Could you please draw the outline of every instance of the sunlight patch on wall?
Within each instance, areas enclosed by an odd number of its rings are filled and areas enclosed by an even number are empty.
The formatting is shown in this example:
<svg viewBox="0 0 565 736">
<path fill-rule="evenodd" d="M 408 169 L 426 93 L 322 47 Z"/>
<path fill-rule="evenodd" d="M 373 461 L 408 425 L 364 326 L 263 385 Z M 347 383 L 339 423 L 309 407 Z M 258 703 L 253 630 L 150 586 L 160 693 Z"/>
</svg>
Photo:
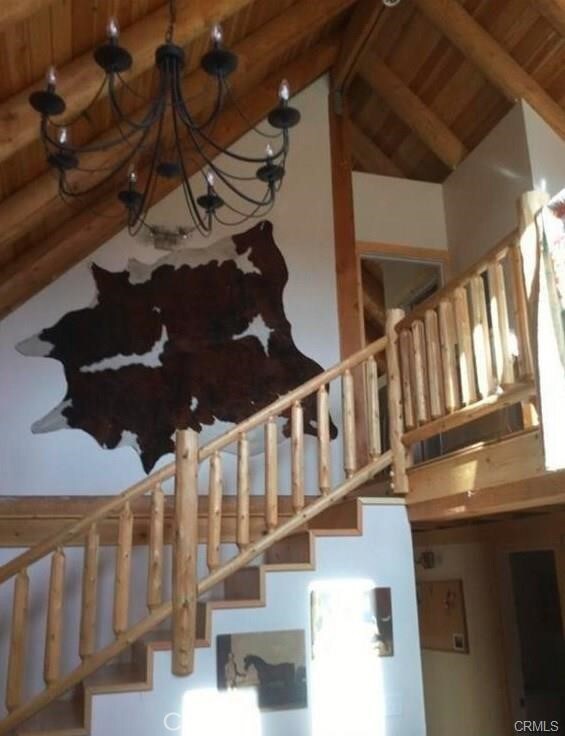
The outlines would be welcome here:
<svg viewBox="0 0 565 736">
<path fill-rule="evenodd" d="M 187 691 L 183 697 L 182 718 L 182 736 L 246 736 L 262 736 L 261 719 L 257 699 L 257 694 L 254 688 L 247 690 L 230 690 L 223 692 L 219 692 L 214 688 Z"/>
</svg>

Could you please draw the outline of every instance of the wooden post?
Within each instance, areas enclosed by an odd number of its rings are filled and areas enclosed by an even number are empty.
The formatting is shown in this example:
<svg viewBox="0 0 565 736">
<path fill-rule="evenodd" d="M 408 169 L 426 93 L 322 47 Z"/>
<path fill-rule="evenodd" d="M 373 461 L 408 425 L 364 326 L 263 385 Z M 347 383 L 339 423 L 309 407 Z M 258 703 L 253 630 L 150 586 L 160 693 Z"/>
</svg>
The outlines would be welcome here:
<svg viewBox="0 0 565 736">
<path fill-rule="evenodd" d="M 304 434 L 303 411 L 301 403 L 297 401 L 292 405 L 291 416 L 291 481 L 292 507 L 295 514 L 304 508 Z"/>
<path fill-rule="evenodd" d="M 221 536 L 223 488 L 221 458 L 219 452 L 215 452 L 210 459 L 208 505 L 208 533 L 207 556 L 207 563 L 209 571 L 212 572 L 220 566 L 221 558 Z"/>
<path fill-rule="evenodd" d="M 177 431 L 176 442 L 175 502 L 174 515 L 175 528 L 173 550 L 173 597 L 172 672 L 178 676 L 186 676 L 192 672 L 194 664 L 194 653 L 196 638 L 198 525 L 198 435 L 191 429 Z"/>
<path fill-rule="evenodd" d="M 367 360 L 365 364 L 367 393 L 367 413 L 368 435 L 368 449 L 370 459 L 376 459 L 382 452 L 380 425 L 379 389 L 378 384 L 378 366 L 375 357 L 371 356 Z"/>
<path fill-rule="evenodd" d="M 515 244 L 509 248 L 508 260 L 511 271 L 514 312 L 514 320 L 518 344 L 518 372 L 520 380 L 525 382 L 532 381 L 534 377 L 532 350 L 528 317 L 528 304 L 525 287 L 522 258 L 519 246 Z"/>
<path fill-rule="evenodd" d="M 16 576 L 14 585 L 10 643 L 6 692 L 6 707 L 9 713 L 15 710 L 22 704 L 24 687 L 26 652 L 26 639 L 29 598 L 29 577 L 25 568 Z"/>
<path fill-rule="evenodd" d="M 147 606 L 150 613 L 162 603 L 163 571 L 163 553 L 165 505 L 165 499 L 163 490 L 159 484 L 152 492 L 152 502 L 151 509 L 148 572 Z"/>
<path fill-rule="evenodd" d="M 350 478 L 355 472 L 357 468 L 356 443 L 355 411 L 354 406 L 354 389 L 353 378 L 350 370 L 346 370 L 342 377 L 342 403 L 344 443 L 344 468 L 346 478 Z"/>
<path fill-rule="evenodd" d="M 440 417 L 445 413 L 444 391 L 443 376 L 437 312 L 433 309 L 428 309 L 425 313 L 425 328 L 428 366 L 428 380 L 430 403 L 430 414 L 433 419 Z"/>
<path fill-rule="evenodd" d="M 79 651 L 80 658 L 84 660 L 94 654 L 96 643 L 96 618 L 97 594 L 99 537 L 96 524 L 92 524 L 88 532 L 85 541 L 83 570 L 81 616 Z"/>
<path fill-rule="evenodd" d="M 477 374 L 477 381 L 480 397 L 485 398 L 496 390 L 496 384 L 493 372 L 492 357 L 484 285 L 482 276 L 474 276 L 470 283 L 473 320 L 473 340 Z"/>
<path fill-rule="evenodd" d="M 270 416 L 265 425 L 265 517 L 266 527 L 269 532 L 276 528 L 278 521 L 278 459 L 277 430 L 276 417 Z"/>
<path fill-rule="evenodd" d="M 413 373 L 411 363 L 412 359 L 413 347 L 411 332 L 407 330 L 402 330 L 398 342 L 400 354 L 401 370 L 401 389 L 403 402 L 404 418 L 404 424 L 405 428 L 410 429 L 414 427 L 416 423 L 415 419 L 412 384 L 412 377 Z"/>
<path fill-rule="evenodd" d="M 44 680 L 47 686 L 56 681 L 60 676 L 60 665 L 62 633 L 65 565 L 65 554 L 61 548 L 52 554 L 49 587 L 47 621 L 45 647 L 44 670 Z"/>
<path fill-rule="evenodd" d="M 388 312 L 386 327 L 387 344 L 386 353 L 387 361 L 389 418 L 390 443 L 392 455 L 392 481 L 393 491 L 398 494 L 406 495 L 409 490 L 407 472 L 408 458 L 406 449 L 402 441 L 403 429 L 402 392 L 398 350 L 399 338 L 396 331 L 396 324 L 405 316 L 403 310 L 393 309 Z"/>
<path fill-rule="evenodd" d="M 451 301 L 442 300 L 439 305 L 439 317 L 440 339 L 444 384 L 446 412 L 451 413 L 460 407 L 459 384 L 457 370 L 455 347 L 455 330 L 453 308 Z"/>
<path fill-rule="evenodd" d="M 327 386 L 324 384 L 318 389 L 317 398 L 317 418 L 318 440 L 318 465 L 319 487 L 321 493 L 325 494 L 329 493 L 331 486 L 330 457 L 331 459 L 330 448 L 329 415 L 329 402 Z"/>
<path fill-rule="evenodd" d="M 456 323 L 456 330 L 459 353 L 459 369 L 460 373 L 463 405 L 468 405 L 477 402 L 476 382 L 473 353 L 469 309 L 466 287 L 459 287 L 454 290 L 454 304 Z"/>
<path fill-rule="evenodd" d="M 249 492 L 249 443 L 246 434 L 242 433 L 239 437 L 238 442 L 237 490 L 237 520 L 236 541 L 241 552 L 250 542 Z"/>
<path fill-rule="evenodd" d="M 116 564 L 113 627 L 116 637 L 128 630 L 131 571 L 132 537 L 133 531 L 133 516 L 129 502 L 126 502 L 120 514 L 118 537 L 118 543 L 116 553 Z"/>
</svg>

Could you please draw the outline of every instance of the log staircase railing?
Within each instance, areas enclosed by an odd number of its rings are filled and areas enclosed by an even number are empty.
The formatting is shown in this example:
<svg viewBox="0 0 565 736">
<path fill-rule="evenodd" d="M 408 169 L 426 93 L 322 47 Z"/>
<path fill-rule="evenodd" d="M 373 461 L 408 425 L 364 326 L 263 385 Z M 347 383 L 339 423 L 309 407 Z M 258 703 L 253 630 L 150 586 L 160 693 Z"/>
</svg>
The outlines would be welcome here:
<svg viewBox="0 0 565 736">
<path fill-rule="evenodd" d="M 517 233 L 512 233 L 470 269 L 436 293 L 408 315 L 396 320 L 404 425 L 403 442 L 406 447 L 465 424 L 512 404 L 522 402 L 524 423 L 531 426 L 535 421 L 535 410 L 530 402 L 535 393 L 534 374 L 523 273 Z"/>
<path fill-rule="evenodd" d="M 390 465 L 400 437 L 400 389 L 389 391 L 391 423 L 396 427 L 396 442 L 391 451 L 381 453 L 377 364 L 376 356 L 385 350 L 394 374 L 389 376 L 389 386 L 397 384 L 398 369 L 394 375 L 395 356 L 388 348 L 386 336 L 302 385 L 199 449 L 198 436 L 192 429 L 177 432 L 176 460 L 102 505 L 98 509 L 0 567 L 0 585 L 14 578 L 10 644 L 5 701 L 8 714 L 0 723 L 0 734 L 8 733 L 90 675 L 167 619 L 172 618 L 173 671 L 181 676 L 192 672 L 195 646 L 197 598 L 245 566 L 279 540 L 300 529 L 314 517 Z M 38 658 L 25 651 L 30 603 L 30 567 L 43 560 L 50 560 L 50 565 L 43 674 L 45 689 L 32 695 L 26 693 L 26 677 Z M 63 672 L 62 657 L 66 557 L 65 546 L 83 539 L 82 597 L 78 651 L 81 663 L 69 672 Z M 147 615 L 132 624 L 130 620 L 133 515 L 132 501 L 147 494 L 152 498 L 147 577 Z M 116 551 L 112 623 L 114 639 L 104 647 L 97 644 L 100 530 L 108 516 L 119 514 L 119 530 Z M 230 559 L 222 559 L 221 534 L 223 489 L 222 452 L 235 447 L 237 455 L 237 553 Z M 251 487 L 250 433 L 263 431 L 264 453 L 264 536 L 254 541 L 250 538 L 249 500 Z M 175 476 L 172 597 L 164 601 L 164 493 L 161 484 Z M 279 470 L 279 426 L 282 422 L 291 441 L 290 486 L 294 515 L 280 524 L 278 516 Z M 208 470 L 209 504 L 207 546 L 208 575 L 197 580 L 197 512 L 199 475 Z M 304 406 L 315 418 L 319 497 L 305 506 L 305 461 Z M 341 437 L 344 461 L 343 473 L 333 468 L 330 447 L 330 424 L 329 387 L 333 380 L 341 380 Z M 360 418 L 355 409 L 362 405 L 368 446 L 361 453 L 356 435 Z"/>
</svg>

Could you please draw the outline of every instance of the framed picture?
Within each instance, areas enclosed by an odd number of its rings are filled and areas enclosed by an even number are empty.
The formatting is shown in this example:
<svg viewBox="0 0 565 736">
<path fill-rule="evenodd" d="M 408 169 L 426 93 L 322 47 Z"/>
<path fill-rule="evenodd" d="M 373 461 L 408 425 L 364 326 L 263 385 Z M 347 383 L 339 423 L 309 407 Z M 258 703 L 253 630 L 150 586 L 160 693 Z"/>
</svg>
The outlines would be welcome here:
<svg viewBox="0 0 565 736">
<path fill-rule="evenodd" d="M 341 640 L 349 649 L 356 647 L 369 651 L 380 657 L 394 656 L 394 649 L 391 589 L 387 587 L 364 590 L 357 587 L 336 585 L 311 592 L 312 658 L 333 653 Z"/>
<path fill-rule="evenodd" d="M 216 640 L 217 646 L 217 685 L 219 690 L 254 687 L 257 691 L 259 708 L 263 710 L 299 709 L 307 707 L 307 692 L 305 650 L 305 636 L 303 630 L 280 631 L 219 635 Z"/>
<path fill-rule="evenodd" d="M 462 580 L 433 580 L 425 581 L 421 580 L 417 582 L 417 596 L 421 647 L 424 649 L 469 654 L 469 645 Z"/>
</svg>

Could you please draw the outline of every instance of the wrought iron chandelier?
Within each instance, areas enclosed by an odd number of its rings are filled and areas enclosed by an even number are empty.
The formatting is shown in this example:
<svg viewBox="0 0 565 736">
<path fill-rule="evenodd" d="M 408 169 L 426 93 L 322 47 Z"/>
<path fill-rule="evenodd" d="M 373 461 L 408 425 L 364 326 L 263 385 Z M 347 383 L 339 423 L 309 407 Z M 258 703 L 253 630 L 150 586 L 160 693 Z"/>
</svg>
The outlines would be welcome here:
<svg viewBox="0 0 565 736">
<path fill-rule="evenodd" d="M 48 163 L 57 176 L 59 196 L 70 205 L 76 199 L 88 199 L 96 190 L 103 191 L 113 178 L 122 180 L 125 186 L 117 196 L 126 210 L 129 233 L 135 234 L 143 227 L 155 230 L 145 219 L 153 201 L 158 178 L 178 179 L 194 229 L 206 236 L 212 231 L 214 221 L 227 225 L 238 225 L 252 218 L 263 217 L 272 207 L 283 180 L 289 146 L 289 130 L 300 121 L 299 111 L 289 105 L 290 91 L 286 79 L 281 82 L 278 93 L 278 103 L 267 117 L 272 129 L 262 130 L 250 123 L 237 103 L 227 79 L 237 69 L 238 57 L 223 45 L 223 31 L 218 24 L 211 31 L 212 48 L 201 58 L 201 68 L 216 81 L 215 101 L 206 119 L 198 120 L 183 92 L 184 49 L 173 42 L 176 14 L 175 0 L 169 0 L 169 21 L 164 43 L 155 50 L 155 62 L 158 72 L 157 90 L 141 115 L 134 117 L 124 111 L 125 98 L 129 95 L 141 97 L 122 75 L 132 66 L 132 56 L 119 42 L 119 27 L 113 18 L 108 23 L 106 41 L 94 51 L 94 59 L 106 74 L 90 105 L 70 121 L 60 124 L 51 119 L 65 113 L 65 101 L 56 91 L 57 78 L 53 66 L 47 72 L 45 89 L 31 93 L 30 104 L 41 115 L 40 132 Z M 246 156 L 227 149 L 214 139 L 214 127 L 227 99 L 248 126 L 267 142 L 262 156 Z M 89 120 L 89 112 L 102 95 L 105 89 L 118 133 L 110 140 L 82 145 L 72 144 L 71 126 L 80 119 Z M 115 163 L 99 166 L 93 157 L 113 149 L 117 150 Z M 200 171 L 201 193 L 196 192 L 189 173 Z M 236 169 L 232 172 L 214 161 L 220 155 Z M 85 183 L 81 172 L 95 175 L 95 182 Z M 143 165 L 146 169 L 142 178 L 135 170 Z M 167 134 L 167 118 L 171 125 Z M 262 192 L 258 197 L 258 181 Z"/>
</svg>

